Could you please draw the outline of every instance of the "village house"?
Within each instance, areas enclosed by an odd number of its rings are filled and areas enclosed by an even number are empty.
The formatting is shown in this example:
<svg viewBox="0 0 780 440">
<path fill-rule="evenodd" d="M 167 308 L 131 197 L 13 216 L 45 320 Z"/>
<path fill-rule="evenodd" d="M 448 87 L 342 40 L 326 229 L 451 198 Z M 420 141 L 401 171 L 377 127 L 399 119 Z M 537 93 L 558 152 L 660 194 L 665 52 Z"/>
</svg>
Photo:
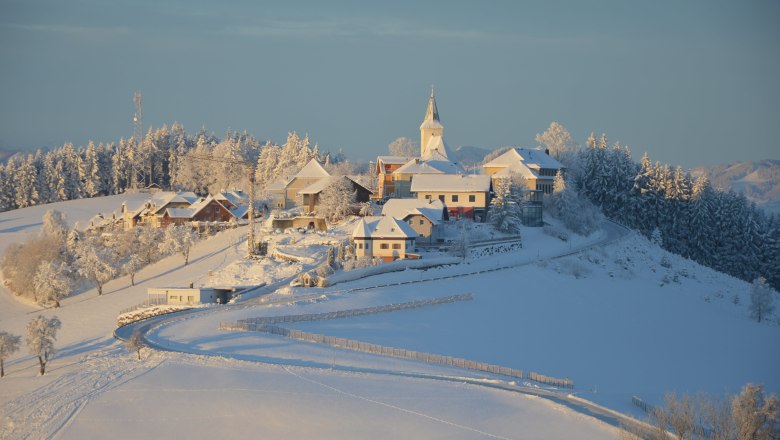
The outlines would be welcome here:
<svg viewBox="0 0 780 440">
<path fill-rule="evenodd" d="M 231 298 L 236 289 L 232 288 L 200 287 L 186 287 L 182 288 L 176 287 L 165 287 L 161 288 L 147 288 L 147 294 L 150 304 L 183 305 L 193 305 L 213 303 L 222 304 L 226 304 Z"/>
<path fill-rule="evenodd" d="M 487 211 L 491 186 L 491 178 L 486 175 L 464 175 L 419 175 L 414 177 L 411 184 L 411 192 L 417 195 L 418 200 L 440 200 L 445 205 L 449 218 L 464 218 L 479 221 L 486 220 Z"/>
<path fill-rule="evenodd" d="M 234 214 L 212 196 L 202 198 L 187 208 L 167 208 L 158 221 L 160 227 L 166 227 L 170 225 L 183 225 L 192 222 L 228 222 L 235 219 Z"/>
<path fill-rule="evenodd" d="M 386 217 L 393 217 L 402 220 L 411 226 L 418 235 L 416 242 L 418 244 L 434 244 L 439 238 L 439 231 L 441 223 L 448 219 L 447 211 L 443 202 L 437 198 L 425 200 L 413 199 L 390 199 L 383 206 L 382 215 Z"/>
<path fill-rule="evenodd" d="M 367 202 L 372 194 L 370 190 L 361 185 L 353 178 L 346 176 L 331 176 L 315 158 L 310 160 L 299 172 L 289 179 L 278 180 L 269 185 L 266 189 L 273 199 L 273 204 L 276 208 L 287 209 L 300 205 L 307 212 L 314 212 L 319 204 L 319 197 L 321 193 L 338 179 L 346 179 L 356 193 L 356 202 Z"/>
<path fill-rule="evenodd" d="M 523 178 L 528 189 L 532 191 L 538 191 L 542 194 L 552 194 L 555 175 L 560 171 L 564 171 L 565 167 L 542 149 L 512 148 L 511 149 L 489 162 L 483 165 L 484 172 L 493 179 L 502 178 L 511 178 L 513 174 Z"/>
<path fill-rule="evenodd" d="M 413 254 L 415 247 L 415 241 L 418 235 L 410 225 L 393 217 L 382 216 L 378 218 L 361 218 L 352 233 L 352 240 L 356 257 L 367 257 L 371 258 L 378 257 L 388 261 L 407 258 L 419 258 L 418 254 Z"/>
</svg>

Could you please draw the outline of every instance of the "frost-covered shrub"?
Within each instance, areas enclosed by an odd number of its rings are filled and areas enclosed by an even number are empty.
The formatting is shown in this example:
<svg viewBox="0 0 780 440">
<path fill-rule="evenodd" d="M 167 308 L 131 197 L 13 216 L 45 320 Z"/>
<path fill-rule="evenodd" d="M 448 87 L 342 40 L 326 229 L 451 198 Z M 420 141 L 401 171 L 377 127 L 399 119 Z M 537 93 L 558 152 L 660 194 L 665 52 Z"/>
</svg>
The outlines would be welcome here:
<svg viewBox="0 0 780 440">
<path fill-rule="evenodd" d="M 558 239 L 565 242 L 569 240 L 569 234 L 558 226 L 550 225 L 545 225 L 543 228 L 543 232 L 548 235 Z"/>
</svg>

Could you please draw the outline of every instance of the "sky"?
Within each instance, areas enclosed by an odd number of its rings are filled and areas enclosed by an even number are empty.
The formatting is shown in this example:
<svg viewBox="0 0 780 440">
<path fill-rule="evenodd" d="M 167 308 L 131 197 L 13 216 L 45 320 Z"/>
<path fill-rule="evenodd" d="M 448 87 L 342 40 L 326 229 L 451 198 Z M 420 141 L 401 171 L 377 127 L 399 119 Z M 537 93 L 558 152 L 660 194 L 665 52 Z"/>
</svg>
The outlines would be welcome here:
<svg viewBox="0 0 780 440">
<path fill-rule="evenodd" d="M 637 161 L 645 151 L 654 160 L 686 167 L 780 158 L 780 144 L 776 135 L 780 115 L 780 3 L 773 1 L 578 1 L 362 1 L 210 2 L 206 1 L 0 0 L 0 148 L 21 149 L 115 141 L 133 136 L 133 93 L 143 93 L 144 127 L 181 122 L 191 134 L 204 127 L 220 136 L 229 128 L 281 143 L 289 131 L 305 133 L 324 150 L 342 151 L 353 160 L 368 160 L 387 151 L 387 145 L 400 135 L 419 140 L 419 130 L 432 84 L 435 90 L 446 142 L 452 148 L 467 145 L 492 149 L 508 145 L 534 147 L 536 135 L 558 120 L 582 145 L 591 131 L 630 146 Z"/>
</svg>

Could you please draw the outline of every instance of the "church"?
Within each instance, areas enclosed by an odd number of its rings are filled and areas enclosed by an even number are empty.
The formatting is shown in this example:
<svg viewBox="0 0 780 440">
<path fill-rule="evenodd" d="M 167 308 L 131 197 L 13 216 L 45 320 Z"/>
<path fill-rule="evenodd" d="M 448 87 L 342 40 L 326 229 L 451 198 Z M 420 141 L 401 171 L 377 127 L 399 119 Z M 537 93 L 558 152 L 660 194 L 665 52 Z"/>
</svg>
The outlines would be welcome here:
<svg viewBox="0 0 780 440">
<path fill-rule="evenodd" d="M 440 120 L 435 98 L 434 90 L 432 89 L 424 119 L 420 127 L 420 157 L 378 156 L 376 163 L 376 173 L 378 177 L 378 190 L 376 195 L 378 199 L 415 197 L 411 192 L 411 183 L 414 176 L 429 174 L 464 174 L 464 171 L 451 154 L 444 140 L 443 135 L 444 128 Z"/>
</svg>

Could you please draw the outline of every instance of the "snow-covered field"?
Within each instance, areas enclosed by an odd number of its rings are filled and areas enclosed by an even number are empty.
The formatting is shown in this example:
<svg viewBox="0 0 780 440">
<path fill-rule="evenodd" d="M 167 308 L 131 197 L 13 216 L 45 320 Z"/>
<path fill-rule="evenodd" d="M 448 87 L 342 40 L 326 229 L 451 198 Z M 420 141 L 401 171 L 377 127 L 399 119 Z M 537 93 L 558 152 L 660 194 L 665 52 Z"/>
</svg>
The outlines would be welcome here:
<svg viewBox="0 0 780 440">
<path fill-rule="evenodd" d="M 324 298 L 290 304 L 266 306 L 251 298 L 233 307 L 209 307 L 153 330 L 148 339 L 162 347 L 187 353 L 145 350 L 140 362 L 112 338 L 118 311 L 144 300 L 147 287 L 186 285 L 247 285 L 283 281 L 321 258 L 326 244 L 337 241 L 351 229 L 348 224 L 328 234 L 269 234 L 273 247 L 286 254 L 312 259 L 299 262 L 244 259 L 243 228 L 227 231 L 194 247 L 189 266 L 182 266 L 181 256 L 171 256 L 138 273 L 134 288 L 126 277 L 108 283 L 101 298 L 93 289 L 64 300 L 62 309 L 39 311 L 0 294 L 0 330 L 22 335 L 27 321 L 37 314 L 58 315 L 63 324 L 57 344 L 59 350 L 43 377 L 37 375 L 36 361 L 22 350 L 6 362 L 7 377 L 0 380 L 0 438 L 102 438 L 108 433 L 117 438 L 191 436 L 317 438 L 613 438 L 616 432 L 607 424 L 545 399 L 461 382 L 458 377 L 508 383 L 508 379 L 471 371 L 353 352 L 264 334 L 217 331 L 218 323 L 250 317 L 342 310 L 471 292 L 474 300 L 346 319 L 289 324 L 293 328 L 399 347 L 473 359 L 575 380 L 575 394 L 624 412 L 640 415 L 630 404 L 631 394 L 656 403 L 665 391 L 736 392 L 745 382 L 764 383 L 769 391 L 780 392 L 780 351 L 780 329 L 776 322 L 755 323 L 747 318 L 748 284 L 671 255 L 661 264 L 664 252 L 634 234 L 623 237 L 614 225 L 591 237 L 562 242 L 530 227 L 523 230 L 523 250 L 468 259 L 464 264 L 389 273 L 340 284 L 328 289 L 285 288 L 276 298 L 324 294 Z M 0 213 L 0 224 L 33 234 L 44 210 L 72 203 L 69 219 L 114 209 L 121 201 L 93 199 Z M 556 258 L 603 241 L 611 244 Z M 77 207 L 81 201 L 97 205 L 96 211 Z"/>
</svg>

